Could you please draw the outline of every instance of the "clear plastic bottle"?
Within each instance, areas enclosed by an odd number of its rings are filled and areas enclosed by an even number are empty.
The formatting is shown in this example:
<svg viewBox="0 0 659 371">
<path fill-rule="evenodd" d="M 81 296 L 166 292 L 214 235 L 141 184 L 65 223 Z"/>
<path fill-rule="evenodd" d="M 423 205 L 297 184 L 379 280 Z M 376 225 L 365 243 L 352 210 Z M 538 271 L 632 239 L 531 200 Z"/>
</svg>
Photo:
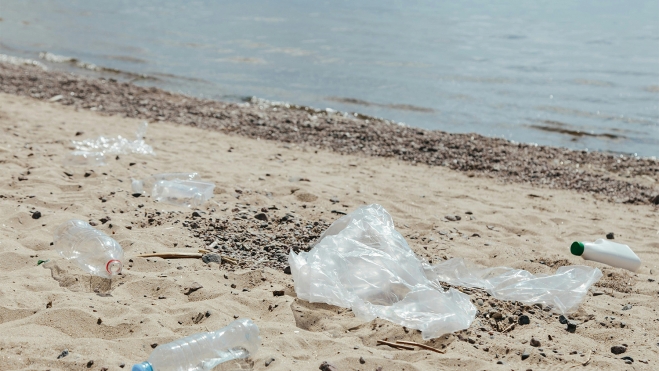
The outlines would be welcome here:
<svg viewBox="0 0 659 371">
<path fill-rule="evenodd" d="M 72 260 L 82 269 L 93 275 L 109 278 L 120 273 L 123 265 L 123 249 L 115 240 L 104 233 L 94 228 L 84 221 L 72 219 L 62 224 L 55 230 L 54 239 L 54 247 L 61 256 L 67 259 Z"/>
<path fill-rule="evenodd" d="M 638 256 L 633 252 L 629 246 L 601 239 L 599 239 L 594 242 L 574 242 L 571 246 L 571 252 L 573 255 L 580 256 L 585 259 L 602 263 L 615 267 L 623 268 L 631 271 L 635 271 L 640 267 L 641 262 Z"/>
<path fill-rule="evenodd" d="M 153 351 L 147 361 L 134 365 L 131 371 L 208 371 L 214 369 L 217 365 L 231 360 L 247 358 L 257 352 L 260 343 L 259 328 L 249 319 L 240 319 L 215 332 L 204 332 L 195 334 L 166 344 L 160 345 Z"/>
<path fill-rule="evenodd" d="M 106 165 L 106 158 L 103 152 L 77 151 L 71 151 L 65 158 L 63 162 L 64 166 L 102 166 Z"/>
<path fill-rule="evenodd" d="M 157 201 L 181 206 L 194 207 L 200 207 L 206 201 L 211 198 L 213 194 L 214 184 L 205 182 L 195 181 L 169 180 L 159 180 L 154 185 L 151 197 Z"/>
</svg>

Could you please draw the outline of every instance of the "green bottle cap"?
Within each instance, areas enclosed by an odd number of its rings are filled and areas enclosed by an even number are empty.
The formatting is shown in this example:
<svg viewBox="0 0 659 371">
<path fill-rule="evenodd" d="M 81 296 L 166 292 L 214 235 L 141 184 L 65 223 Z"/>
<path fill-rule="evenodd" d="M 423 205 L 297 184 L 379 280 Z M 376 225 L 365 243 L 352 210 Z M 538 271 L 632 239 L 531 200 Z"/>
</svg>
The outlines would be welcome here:
<svg viewBox="0 0 659 371">
<path fill-rule="evenodd" d="M 576 241 L 572 243 L 571 248 L 571 252 L 573 255 L 580 256 L 583 254 L 585 248 L 583 243 L 581 242 Z"/>
</svg>

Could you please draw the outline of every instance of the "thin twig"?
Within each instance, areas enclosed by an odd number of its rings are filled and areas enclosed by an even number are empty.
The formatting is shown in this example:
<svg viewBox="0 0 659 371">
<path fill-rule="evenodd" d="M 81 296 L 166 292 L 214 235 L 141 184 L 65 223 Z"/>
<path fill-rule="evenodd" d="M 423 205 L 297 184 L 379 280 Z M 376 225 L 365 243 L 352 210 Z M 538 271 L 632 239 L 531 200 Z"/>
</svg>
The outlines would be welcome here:
<svg viewBox="0 0 659 371">
<path fill-rule="evenodd" d="M 593 351 L 589 352 L 587 360 L 583 363 L 581 364 L 584 366 L 588 365 L 588 363 L 589 363 L 591 359 L 592 352 Z"/>
<path fill-rule="evenodd" d="M 167 252 L 166 253 L 162 253 L 142 254 L 137 256 L 140 257 L 160 257 L 165 259 L 188 258 L 201 258 L 203 254 L 197 253 L 189 253 L 171 252 Z"/>
<path fill-rule="evenodd" d="M 445 351 L 426 345 L 414 342 L 408 341 L 397 341 L 396 343 L 402 344 L 411 345 L 417 346 L 421 348 L 443 354 L 445 353 Z"/>
<path fill-rule="evenodd" d="M 412 347 L 407 346 L 393 343 L 387 341 L 381 340 L 377 340 L 377 343 L 387 345 L 396 348 L 404 349 L 409 350 L 414 350 L 414 348 Z"/>
</svg>

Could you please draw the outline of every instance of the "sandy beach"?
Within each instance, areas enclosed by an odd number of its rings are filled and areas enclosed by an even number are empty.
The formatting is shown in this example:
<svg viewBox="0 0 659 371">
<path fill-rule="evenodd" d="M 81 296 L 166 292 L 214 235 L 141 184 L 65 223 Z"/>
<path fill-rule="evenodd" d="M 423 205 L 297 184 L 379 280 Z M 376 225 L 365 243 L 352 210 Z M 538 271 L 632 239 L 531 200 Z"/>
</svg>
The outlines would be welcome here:
<svg viewBox="0 0 659 371">
<path fill-rule="evenodd" d="M 659 366 L 659 201 L 657 161 L 511 144 L 499 139 L 425 131 L 382 122 L 372 123 L 379 134 L 394 130 L 411 149 L 395 152 L 375 139 L 363 137 L 365 119 L 340 117 L 329 123 L 304 125 L 305 117 L 333 118 L 301 109 L 254 104 L 248 107 L 217 102 L 196 106 L 201 101 L 138 86 L 116 83 L 108 94 L 73 93 L 109 83 L 72 76 L 69 90 L 60 89 L 66 75 L 2 64 L 0 104 L 0 162 L 4 171 L 0 194 L 0 370 L 125 370 L 146 359 L 155 346 L 198 332 L 216 330 L 239 318 L 251 318 L 261 329 L 262 347 L 249 363 L 254 370 L 316 370 L 326 361 L 337 370 L 538 370 L 575 369 L 656 370 Z M 359 207 L 375 203 L 383 205 L 416 254 L 431 263 L 459 256 L 486 267 L 504 266 L 551 274 L 560 266 L 578 264 L 599 267 L 604 275 L 571 318 L 580 324 L 571 334 L 554 313 L 516 303 L 495 300 L 478 290 L 467 290 L 480 312 L 470 329 L 425 342 L 418 332 L 378 319 L 364 324 L 347 309 L 297 300 L 291 276 L 285 273 L 287 250 L 306 251 L 333 221 Z M 121 277 L 110 282 L 94 278 L 58 256 L 51 246 L 55 226 L 72 218 L 89 221 L 123 245 L 127 264 Z M 157 203 L 147 197 L 133 197 L 130 180 L 157 173 L 194 171 L 216 185 L 214 197 L 197 210 Z M 73 141 L 103 135 L 133 137 L 140 122 L 150 121 L 146 139 L 157 155 L 120 155 L 101 167 L 66 167 L 61 164 Z M 642 260 L 641 269 L 633 273 L 569 255 L 569 246 L 574 240 L 592 241 L 613 232 L 616 242 L 629 244 Z M 240 265 L 205 263 L 200 259 L 140 258 L 139 254 L 158 252 L 196 252 L 216 242 L 217 251 L 240 261 Z M 493 308 L 512 318 L 528 314 L 531 323 L 505 332 L 494 327 L 485 315 Z M 441 354 L 422 349 L 402 350 L 376 344 L 379 339 L 416 341 L 445 351 Z M 110 97 L 149 101 L 139 111 Z M 425 150 L 421 139 L 443 143 L 438 151 Z M 16 85 L 21 81 L 43 87 L 43 92 Z M 613 354 L 610 347 L 625 344 L 624 354 Z M 461 215 L 460 221 L 447 220 L 446 215 Z M 566 169 L 567 162 L 578 163 L 582 167 Z M 532 337 L 541 343 L 531 347 Z"/>
</svg>

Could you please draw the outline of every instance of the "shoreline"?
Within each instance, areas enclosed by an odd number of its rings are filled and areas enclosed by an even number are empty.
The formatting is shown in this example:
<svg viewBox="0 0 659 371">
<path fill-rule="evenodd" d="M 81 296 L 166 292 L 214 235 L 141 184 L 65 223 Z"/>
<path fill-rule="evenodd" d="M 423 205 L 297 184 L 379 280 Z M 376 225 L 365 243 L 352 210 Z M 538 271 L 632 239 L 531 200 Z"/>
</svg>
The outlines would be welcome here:
<svg viewBox="0 0 659 371">
<path fill-rule="evenodd" d="M 357 154 L 372 157 L 384 157 L 419 165 L 440 166 L 474 175 L 489 177 L 504 183 L 521 183 L 553 189 L 567 189 L 602 196 L 609 201 L 619 203 L 659 205 L 659 161 L 653 159 L 524 144 L 475 134 L 453 134 L 398 125 L 382 119 L 348 116 L 296 106 L 285 106 L 263 101 L 247 104 L 226 103 L 181 95 L 156 88 L 148 88 L 104 78 L 93 79 L 62 72 L 46 71 L 34 66 L 22 66 L 0 63 L 0 92 L 31 97 L 37 99 L 94 111 L 104 114 L 155 121 L 167 121 L 231 134 L 329 150 L 341 154 Z"/>
</svg>

